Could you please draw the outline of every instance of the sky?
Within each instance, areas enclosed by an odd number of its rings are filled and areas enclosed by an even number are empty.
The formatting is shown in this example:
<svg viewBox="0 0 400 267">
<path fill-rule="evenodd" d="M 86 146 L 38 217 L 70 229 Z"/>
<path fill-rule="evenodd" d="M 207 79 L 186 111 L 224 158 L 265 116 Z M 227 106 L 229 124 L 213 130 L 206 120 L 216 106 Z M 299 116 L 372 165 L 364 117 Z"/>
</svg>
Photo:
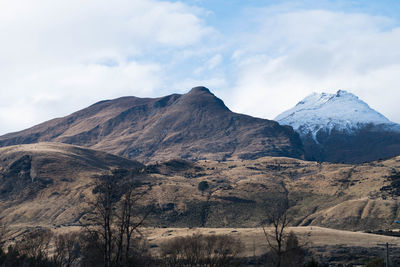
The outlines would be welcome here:
<svg viewBox="0 0 400 267">
<path fill-rule="evenodd" d="M 0 0 L 0 134 L 21 130 L 53 118 L 65 116 L 99 101 L 123 96 L 158 97 L 174 93 L 186 93 L 193 87 L 202 85 L 207 87 L 233 111 L 271 120 L 313 92 L 333 93 L 340 89 L 353 93 L 394 122 L 400 123 L 400 1 L 337 0 L 299 1 L 257 0 L 185 0 L 179 1 L 131 0 Z"/>
</svg>

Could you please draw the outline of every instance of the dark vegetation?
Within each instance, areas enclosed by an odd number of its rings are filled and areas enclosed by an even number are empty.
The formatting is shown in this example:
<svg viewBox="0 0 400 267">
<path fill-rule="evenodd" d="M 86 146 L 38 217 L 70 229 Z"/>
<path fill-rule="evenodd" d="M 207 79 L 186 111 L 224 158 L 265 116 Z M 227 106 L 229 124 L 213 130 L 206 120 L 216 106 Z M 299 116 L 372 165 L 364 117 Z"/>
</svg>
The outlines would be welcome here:
<svg viewBox="0 0 400 267">
<path fill-rule="evenodd" d="M 376 234 L 380 235 L 391 236 L 400 237 L 400 232 L 387 229 L 385 230 L 368 231 L 365 232 L 368 233 Z"/>
<path fill-rule="evenodd" d="M 53 180 L 49 178 L 38 178 L 31 174 L 31 165 L 32 157 L 28 155 L 24 155 L 12 163 L 5 173 L 0 174 L 0 177 L 2 181 L 0 184 L 0 200 L 12 200 L 20 202 L 28 200 L 34 197 L 37 192 L 41 189 L 44 188 L 53 183 Z"/>
<path fill-rule="evenodd" d="M 336 245 L 334 246 L 320 246 L 314 247 L 307 252 L 312 255 L 312 256 L 319 265 L 309 265 L 312 266 L 341 266 L 345 267 L 350 266 L 381 267 L 385 267 L 384 260 L 386 251 L 385 251 L 384 247 L 372 247 L 368 248 L 355 246 L 351 247 L 343 245 Z M 400 257 L 399 259 L 400 248 L 396 247 L 391 247 L 389 252 L 390 262 L 390 267 L 396 266 L 400 266 Z"/>
<path fill-rule="evenodd" d="M 201 181 L 198 185 L 198 191 L 199 189 L 202 193 L 203 195 L 205 190 L 206 191 L 209 187 L 209 185 L 207 181 Z"/>
<path fill-rule="evenodd" d="M 387 179 L 390 184 L 386 186 L 383 186 L 380 190 L 381 192 L 385 192 L 391 196 L 400 196 L 400 172 L 396 171 L 398 170 L 393 169 L 391 174 L 387 177 Z"/>
</svg>

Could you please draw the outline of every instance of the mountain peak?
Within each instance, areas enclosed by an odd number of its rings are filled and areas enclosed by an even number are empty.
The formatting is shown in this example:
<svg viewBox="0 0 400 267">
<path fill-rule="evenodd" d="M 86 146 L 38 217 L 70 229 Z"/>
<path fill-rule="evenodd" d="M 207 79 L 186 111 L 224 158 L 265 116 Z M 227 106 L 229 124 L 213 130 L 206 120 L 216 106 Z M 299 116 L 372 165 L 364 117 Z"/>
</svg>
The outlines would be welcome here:
<svg viewBox="0 0 400 267">
<path fill-rule="evenodd" d="M 359 99 L 358 96 L 357 96 L 350 92 L 343 90 L 338 90 L 336 93 L 336 97 L 345 97 Z"/>
<path fill-rule="evenodd" d="M 181 99 L 180 104 L 186 106 L 188 110 L 193 110 L 197 109 L 208 110 L 212 112 L 222 111 L 224 112 L 229 110 L 225 105 L 223 101 L 217 97 L 207 88 L 202 86 L 198 86 L 193 88 L 187 93 L 183 95 Z"/>
<path fill-rule="evenodd" d="M 208 93 L 212 94 L 209 89 L 203 86 L 196 86 L 198 87 L 193 87 L 190 91 L 189 93 Z"/>
<path fill-rule="evenodd" d="M 319 130 L 324 129 L 330 132 L 332 129 L 350 131 L 357 128 L 361 125 L 370 124 L 394 124 L 381 114 L 369 107 L 369 105 L 350 92 L 343 90 L 338 90 L 336 94 L 322 93 L 312 93 L 301 101 L 294 107 L 284 112 L 275 118 L 280 124 L 290 125 L 297 131 L 304 135 L 310 133 L 315 136 Z"/>
<path fill-rule="evenodd" d="M 348 95 L 354 95 L 352 93 L 348 92 L 345 90 L 339 89 L 336 94 L 337 96 Z"/>
</svg>

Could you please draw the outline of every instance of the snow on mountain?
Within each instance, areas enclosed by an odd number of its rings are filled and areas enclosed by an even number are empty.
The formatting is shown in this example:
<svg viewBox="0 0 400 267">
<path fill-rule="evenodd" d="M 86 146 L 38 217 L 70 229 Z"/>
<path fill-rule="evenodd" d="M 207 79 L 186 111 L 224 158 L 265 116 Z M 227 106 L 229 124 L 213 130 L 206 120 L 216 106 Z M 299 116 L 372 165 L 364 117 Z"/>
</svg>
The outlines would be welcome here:
<svg viewBox="0 0 400 267">
<path fill-rule="evenodd" d="M 302 135 L 312 134 L 314 140 L 316 140 L 316 134 L 321 130 L 325 130 L 330 133 L 333 129 L 350 133 L 368 124 L 380 125 L 389 130 L 400 131 L 400 125 L 394 123 L 378 112 L 369 107 L 369 105 L 353 94 L 339 89 L 336 94 L 319 93 L 314 93 L 308 96 L 291 109 L 284 112 L 274 119 L 283 125 L 289 125 Z"/>
</svg>

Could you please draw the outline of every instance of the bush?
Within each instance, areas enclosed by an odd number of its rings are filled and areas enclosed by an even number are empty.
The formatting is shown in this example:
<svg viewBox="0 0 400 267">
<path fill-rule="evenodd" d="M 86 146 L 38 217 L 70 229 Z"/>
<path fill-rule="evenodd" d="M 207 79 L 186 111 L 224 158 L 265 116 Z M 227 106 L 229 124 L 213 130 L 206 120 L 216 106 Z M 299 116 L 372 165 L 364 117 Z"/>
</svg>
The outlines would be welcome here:
<svg viewBox="0 0 400 267">
<path fill-rule="evenodd" d="M 307 262 L 304 266 L 305 267 L 321 267 L 321 265 L 313 258 Z"/>
<path fill-rule="evenodd" d="M 375 258 L 377 259 L 373 259 L 368 262 L 367 262 L 365 266 L 368 267 L 381 267 L 385 266 L 385 264 L 384 260 L 380 258 Z"/>
<path fill-rule="evenodd" d="M 201 181 L 198 185 L 198 190 L 202 192 L 202 195 L 209 187 L 209 185 L 207 181 Z"/>
<path fill-rule="evenodd" d="M 161 245 L 161 254 L 163 258 L 165 266 L 175 267 L 180 266 L 204 266 L 215 267 L 230 266 L 234 265 L 235 257 L 242 251 L 243 245 L 241 241 L 230 236 L 224 235 L 210 235 L 206 236 L 198 234 L 186 237 L 178 237 L 166 242 Z"/>
</svg>

